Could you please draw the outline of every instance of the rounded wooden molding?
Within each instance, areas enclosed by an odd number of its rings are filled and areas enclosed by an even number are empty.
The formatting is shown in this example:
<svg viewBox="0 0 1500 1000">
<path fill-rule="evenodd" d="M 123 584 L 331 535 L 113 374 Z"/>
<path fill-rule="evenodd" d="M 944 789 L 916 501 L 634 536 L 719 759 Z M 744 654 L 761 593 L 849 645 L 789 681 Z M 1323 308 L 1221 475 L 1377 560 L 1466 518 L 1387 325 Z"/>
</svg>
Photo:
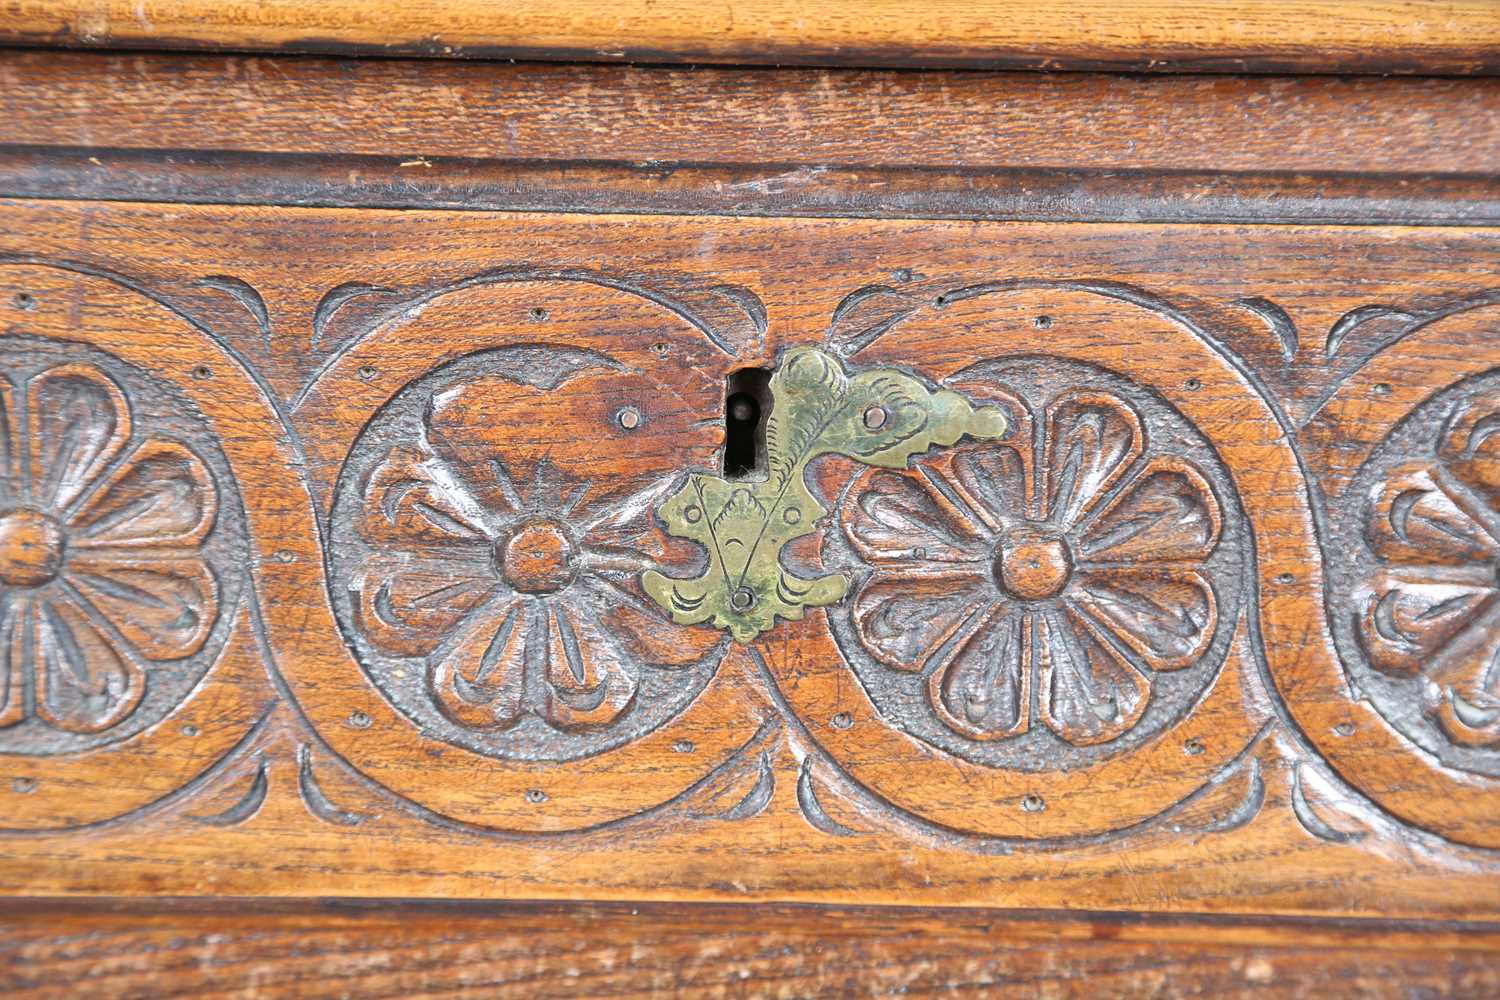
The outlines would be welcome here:
<svg viewBox="0 0 1500 1000">
<path fill-rule="evenodd" d="M 1112 70 L 1242 72 L 1393 72 L 1472 73 L 1494 68 L 1500 35 L 1484 0 L 1386 0 L 1353 5 L 1330 0 L 1208 0 L 1186 7 L 1166 0 L 1119 0 L 1106 4 L 996 0 L 934 0 L 915 6 L 892 0 L 738 0 L 709 6 L 685 0 L 629 0 L 610 4 L 536 0 L 520 5 L 481 0 L 411 6 L 391 0 L 277 0 L 244 7 L 191 0 L 32 0 L 0 23 L 0 41 L 29 44 L 434 56 L 663 62 Z"/>
</svg>

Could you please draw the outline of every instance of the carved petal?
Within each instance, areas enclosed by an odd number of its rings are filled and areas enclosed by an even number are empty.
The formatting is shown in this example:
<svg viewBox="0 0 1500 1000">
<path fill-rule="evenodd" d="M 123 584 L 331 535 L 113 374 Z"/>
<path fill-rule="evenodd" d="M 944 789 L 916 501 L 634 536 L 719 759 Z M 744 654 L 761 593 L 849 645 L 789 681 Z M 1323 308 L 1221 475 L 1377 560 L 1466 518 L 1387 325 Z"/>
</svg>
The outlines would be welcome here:
<svg viewBox="0 0 1500 1000">
<path fill-rule="evenodd" d="M 1363 611 L 1358 621 L 1360 636 L 1371 664 L 1379 670 L 1402 676 L 1417 676 L 1475 621 L 1495 607 L 1500 596 L 1494 588 L 1460 583 L 1438 582 L 1412 582 L 1389 575 L 1375 582 L 1363 604 Z"/>
<path fill-rule="evenodd" d="M 945 659 L 929 678 L 929 697 L 940 718 L 952 729 L 977 740 L 995 740 L 1025 732 L 1029 728 L 1031 616 L 1001 606 L 949 650 Z"/>
<path fill-rule="evenodd" d="M 1491 620 L 1489 629 L 1473 628 L 1446 650 L 1428 688 L 1429 698 L 1428 708 L 1450 739 L 1461 746 L 1482 747 L 1500 745 L 1500 631 Z"/>
<path fill-rule="evenodd" d="M 1210 583 L 1197 571 L 1168 567 L 1145 567 L 1126 569 L 1101 567 L 1081 571 L 1068 595 L 1069 602 L 1136 652 L 1154 670 L 1176 670 L 1194 663 L 1210 645 L 1217 626 L 1216 600 Z"/>
<path fill-rule="evenodd" d="M 893 471 L 876 468 L 862 475 L 849 489 L 842 517 L 845 534 L 861 556 L 873 563 L 972 563 L 989 558 L 978 529 L 919 470 Z"/>
<path fill-rule="evenodd" d="M 1084 562 L 1173 561 L 1198 561 L 1208 557 L 1217 543 L 1221 528 L 1220 508 L 1207 481 L 1189 461 L 1170 457 L 1157 457 L 1090 523 L 1079 539 L 1077 557 Z"/>
<path fill-rule="evenodd" d="M 25 640 L 31 627 L 33 612 L 28 598 L 17 595 L 7 607 L 3 602 L 4 595 L 0 593 L 0 728 L 12 726 L 25 718 Z"/>
<path fill-rule="evenodd" d="M 1029 407 L 1020 397 L 986 379 L 959 378 L 950 386 L 980 404 L 998 407 L 1006 414 L 1011 428 L 1002 440 L 961 442 L 957 447 L 945 449 L 929 460 L 935 466 L 947 464 L 946 478 L 972 511 L 993 531 L 1001 530 L 1004 520 L 1040 519 L 1035 480 L 1035 422 Z"/>
<path fill-rule="evenodd" d="M 1422 464 L 1415 463 L 1395 469 L 1374 491 L 1368 516 L 1366 536 L 1372 550 L 1383 559 L 1399 564 L 1462 566 L 1479 561 L 1488 561 L 1500 554 L 1500 547 L 1480 523 L 1445 491 L 1441 482 Z"/>
<path fill-rule="evenodd" d="M 998 531 L 1006 519 L 1015 520 L 1030 516 L 1033 491 L 1031 453 L 1029 441 L 1019 450 L 1005 442 L 986 442 L 969 444 L 940 457 L 939 461 L 946 459 L 954 490 L 992 531 Z"/>
<path fill-rule="evenodd" d="M 700 662 L 723 640 L 722 632 L 712 629 L 680 626 L 666 617 L 655 604 L 649 604 L 634 588 L 634 582 L 618 582 L 591 573 L 581 581 L 589 592 L 594 615 L 636 662 L 656 667 L 682 667 Z"/>
<path fill-rule="evenodd" d="M 595 728 L 609 724 L 629 709 L 635 698 L 637 686 L 635 668 L 617 640 L 573 602 L 558 601 L 550 606 L 547 623 L 547 660 L 546 665 L 547 695 L 542 710 L 543 716 L 557 728 L 568 730 Z"/>
<path fill-rule="evenodd" d="M 498 589 L 498 582 L 483 561 L 487 553 L 472 549 L 446 564 L 410 563 L 403 559 L 379 554 L 366 561 L 352 586 L 358 627 L 380 648 L 400 656 L 425 656 L 449 638 L 462 619 Z"/>
<path fill-rule="evenodd" d="M 455 722 L 466 727 L 492 730 L 509 728 L 520 719 L 524 711 L 527 647 L 527 639 L 535 624 L 531 616 L 532 608 L 523 600 L 513 600 L 494 615 L 476 624 L 449 653 L 432 666 L 428 679 L 429 688 L 435 703 L 444 714 Z"/>
<path fill-rule="evenodd" d="M 1484 498 L 1492 510 L 1500 512 L 1500 390 L 1493 390 L 1477 396 L 1468 402 L 1453 421 L 1438 446 L 1438 456 L 1457 478 Z"/>
<path fill-rule="evenodd" d="M 20 501 L 21 497 L 20 471 L 21 427 L 16 407 L 15 387 L 8 378 L 0 373 L 0 508 L 8 507 Z"/>
<path fill-rule="evenodd" d="M 219 617 L 219 590 L 213 571 L 200 559 L 191 558 L 125 562 L 101 556 L 72 556 L 66 565 L 66 578 L 147 660 L 166 661 L 189 657 L 199 652 Z"/>
<path fill-rule="evenodd" d="M 34 615 L 35 632 L 34 673 L 37 715 L 56 728 L 71 732 L 99 732 L 115 725 L 131 713 L 144 695 L 144 674 L 136 664 L 127 658 L 71 600 L 61 599 L 34 605 L 41 613 Z"/>
<path fill-rule="evenodd" d="M 608 557 L 643 558 L 643 553 L 659 557 L 662 543 L 652 519 L 652 509 L 671 494 L 676 481 L 665 477 L 645 491 L 623 499 L 602 509 L 587 512 L 588 516 L 574 519 L 583 548 Z"/>
<path fill-rule="evenodd" d="M 70 521 L 69 542 L 71 547 L 120 546 L 184 547 L 199 544 L 213 527 L 218 511 L 217 491 L 204 461 L 182 442 L 154 437 L 138 447 L 109 477 Z"/>
<path fill-rule="evenodd" d="M 1065 394 L 1048 406 L 1045 445 L 1045 487 L 1048 519 L 1062 527 L 1074 526 L 1107 492 L 1141 454 L 1145 442 L 1140 417 L 1128 403 L 1111 393 L 1079 390 Z"/>
<path fill-rule="evenodd" d="M 360 533 L 367 541 L 387 552 L 445 552 L 453 548 L 488 545 L 490 536 L 483 527 L 482 515 L 461 487 L 440 477 L 438 461 L 419 449 L 394 446 L 382 461 L 371 470 L 363 491 L 364 502 L 357 516 Z"/>
<path fill-rule="evenodd" d="M 82 494 L 124 447 L 132 432 L 129 405 L 121 388 L 94 365 L 78 363 L 56 366 L 31 379 L 28 391 L 28 434 L 31 453 L 31 501 L 47 509 L 64 510 Z"/>
<path fill-rule="evenodd" d="M 999 600 L 980 573 L 920 574 L 877 571 L 861 588 L 854 601 L 852 618 L 861 644 L 879 661 L 897 669 L 918 670 L 965 621 Z"/>
<path fill-rule="evenodd" d="M 1098 744 L 1115 738 L 1132 727 L 1145 710 L 1150 690 L 1149 682 L 1082 617 L 1072 613 L 1040 617 L 1032 654 L 1039 678 L 1041 715 L 1045 724 L 1064 740 L 1075 745 Z"/>
</svg>

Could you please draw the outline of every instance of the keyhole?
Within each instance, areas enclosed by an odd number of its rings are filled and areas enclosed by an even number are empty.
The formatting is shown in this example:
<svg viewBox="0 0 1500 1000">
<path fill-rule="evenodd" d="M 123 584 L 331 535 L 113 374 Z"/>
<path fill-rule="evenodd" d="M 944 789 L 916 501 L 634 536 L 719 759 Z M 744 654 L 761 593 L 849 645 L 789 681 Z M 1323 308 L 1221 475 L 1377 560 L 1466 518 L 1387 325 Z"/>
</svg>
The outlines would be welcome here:
<svg viewBox="0 0 1500 1000">
<path fill-rule="evenodd" d="M 729 375 L 726 386 L 725 429 L 726 433 L 723 467 L 725 479 L 745 478 L 766 471 L 765 423 L 770 407 L 769 383 L 771 372 L 764 369 L 742 369 Z"/>
</svg>

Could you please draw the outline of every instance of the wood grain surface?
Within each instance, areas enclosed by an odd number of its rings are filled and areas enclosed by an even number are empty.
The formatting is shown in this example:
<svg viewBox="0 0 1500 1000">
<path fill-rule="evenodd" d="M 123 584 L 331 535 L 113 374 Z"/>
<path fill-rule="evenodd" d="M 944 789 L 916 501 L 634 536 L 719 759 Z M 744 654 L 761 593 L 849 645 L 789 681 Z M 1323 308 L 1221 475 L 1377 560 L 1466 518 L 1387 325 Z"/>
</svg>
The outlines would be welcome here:
<svg viewBox="0 0 1500 1000">
<path fill-rule="evenodd" d="M 1484 4 L 1017 7 L 778 7 L 403 5 L 376 19 L 345 6 L 0 3 L 0 41 L 19 44 L 272 49 L 272 57 L 0 50 L 0 992 L 8 996 L 845 995 L 1492 996 L 1500 991 L 1500 211 L 1500 90 L 1494 79 L 698 68 L 293 56 L 292 52 L 1006 67 L 1484 73 L 1497 69 L 1494 8 Z M 903 462 L 879 457 L 912 414 L 988 414 Z M 772 568 L 731 580 L 723 547 L 767 538 Z M 734 637 L 740 591 L 767 632 Z"/>
<path fill-rule="evenodd" d="M 1045 224 L 353 210 L 12 200 L 0 204 L 9 419 L 33 497 L 7 531 L 53 526 L 0 556 L 11 591 L 11 667 L 0 884 L 8 895 L 194 895 L 779 900 L 1490 920 L 1499 906 L 1488 712 L 1490 404 L 1495 357 L 1495 232 L 1481 228 Z M 741 647 L 711 627 L 665 625 L 636 582 L 645 565 L 689 573 L 700 549 L 664 533 L 653 509 L 685 472 L 717 469 L 727 378 L 808 343 L 840 353 L 852 371 L 897 368 L 1007 411 L 1017 436 L 1004 444 L 962 443 L 872 480 L 842 459 L 820 462 L 808 478 L 829 513 L 821 531 L 786 550 L 787 565 L 849 573 L 850 597 Z M 932 650 L 956 585 L 997 637 L 1028 616 L 1025 649 L 993 649 L 989 675 Z M 1011 552 L 1021 537 L 1072 554 L 1047 581 L 1025 582 Z M 984 678 L 1032 691 L 1020 714 L 952 700 Z M 951 542 L 920 541 L 962 496 L 971 520 Z M 1411 649 L 1432 650 L 1442 670 L 1412 675 Z M 881 519 L 905 508 L 899 553 Z M 1007 501 L 1011 468 L 1039 486 Z M 1072 459 L 1065 441 L 1099 441 Z"/>
<path fill-rule="evenodd" d="M 1051 915 L 896 908 L 626 904 L 517 904 L 484 908 L 413 902 L 290 905 L 250 901 L 161 901 L 148 906 L 39 900 L 0 904 L 0 988 L 11 997 L 109 996 L 114 997 L 595 997 L 817 997 L 1014 994 L 1047 997 L 1142 996 L 1165 997 L 1485 997 L 1500 989 L 1495 930 L 1372 923 L 1169 921 L 1122 914 Z"/>
<path fill-rule="evenodd" d="M 0 154 L 0 194 L 22 197 L 322 206 L 639 213 L 1172 222 L 1300 222 L 1492 225 L 1499 213 L 1491 164 L 1500 161 L 1500 91 L 1491 80 L 1280 78 L 833 72 L 762 72 L 290 59 L 255 59 L 0 52 L 0 108 L 8 118 Z"/>
<path fill-rule="evenodd" d="M 433 61 L 236 58 L 0 51 L 0 104 L 6 145 L 78 148 L 98 157 L 112 150 L 253 152 L 392 157 L 413 186 L 449 157 L 496 161 L 627 164 L 660 174 L 691 165 L 779 165 L 781 177 L 768 190 L 745 189 L 747 198 L 814 182 L 822 169 L 858 171 L 882 165 L 921 169 L 1087 169 L 1128 173 L 1137 171 L 1284 174 L 1357 174 L 1406 179 L 1415 195 L 1431 173 L 1491 178 L 1500 156 L 1500 83 L 1490 79 L 1392 79 L 1379 81 L 1315 77 L 1118 76 L 1083 74 L 710 70 L 671 68 L 483 64 Z"/>
<path fill-rule="evenodd" d="M 1487 0 L 1389 0 L 1356 4 L 1327 0 L 1213 0 L 1186 5 L 1159 0 L 1029 3 L 1018 0 L 932 0 L 920 4 L 839 0 L 738 0 L 714 6 L 688 2 L 575 3 L 564 0 L 432 2 L 276 0 L 253 4 L 224 4 L 193 0 L 9 0 L 0 7 L 0 41 L 28 44 L 197 48 L 658 62 L 879 65 L 1243 72 L 1247 71 L 1481 73 L 1500 69 L 1500 27 Z"/>
</svg>

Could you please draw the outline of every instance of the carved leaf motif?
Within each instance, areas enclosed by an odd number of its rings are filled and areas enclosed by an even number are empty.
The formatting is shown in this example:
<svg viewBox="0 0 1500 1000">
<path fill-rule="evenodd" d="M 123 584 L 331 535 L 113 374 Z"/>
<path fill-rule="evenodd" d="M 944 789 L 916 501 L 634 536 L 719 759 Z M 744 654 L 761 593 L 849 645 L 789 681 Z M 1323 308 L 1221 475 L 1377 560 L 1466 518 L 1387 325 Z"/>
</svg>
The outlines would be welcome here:
<svg viewBox="0 0 1500 1000">
<path fill-rule="evenodd" d="M 1459 505 L 1423 463 L 1410 463 L 1393 471 L 1378 484 L 1367 518 L 1366 538 L 1373 552 L 1384 560 L 1405 565 L 1436 565 L 1462 567 L 1500 556 L 1500 547 L 1469 511 Z"/>
<path fill-rule="evenodd" d="M 1207 481 L 1190 463 L 1171 457 L 1155 458 L 1127 489 L 1109 505 L 1081 532 L 1078 557 L 1096 563 L 1124 561 L 1201 561 L 1215 549 L 1221 530 L 1220 508 Z"/>
<path fill-rule="evenodd" d="M 1218 615 L 1211 585 L 1199 572 L 1162 566 L 1135 569 L 1099 568 L 1081 570 L 1070 603 L 1140 656 L 1152 670 L 1176 670 L 1191 665 L 1205 652 L 1215 633 Z"/>
<path fill-rule="evenodd" d="M 456 558 L 446 563 L 411 562 L 400 556 L 374 555 L 366 563 L 351 587 L 356 599 L 356 613 L 359 626 L 379 647 L 400 655 L 413 656 L 427 654 L 471 611 L 495 593 L 498 583 L 482 563 Z"/>
<path fill-rule="evenodd" d="M 853 616 L 863 642 L 879 661 L 897 669 L 918 670 L 964 624 L 974 618 L 989 595 L 985 579 L 975 573 L 921 574 L 877 571 L 859 591 L 854 601 Z"/>
<path fill-rule="evenodd" d="M 745 643 L 772 626 L 777 618 L 798 620 L 808 607 L 829 604 L 843 597 L 848 583 L 834 575 L 804 581 L 780 565 L 779 552 L 787 542 L 812 532 L 825 511 L 804 482 L 808 463 L 822 454 L 839 453 L 877 467 L 902 468 L 910 457 L 935 445 L 951 445 L 966 434 L 983 439 L 1003 435 L 1006 421 L 998 409 L 977 409 L 955 392 L 930 389 L 909 375 L 880 370 L 849 376 L 837 359 L 815 348 L 799 348 L 789 352 L 769 383 L 774 402 L 767 428 L 768 475 L 764 480 L 734 484 L 702 473 L 691 475 L 685 485 L 659 509 L 670 533 L 698 542 L 707 551 L 709 567 L 695 579 L 673 579 L 653 570 L 642 576 L 644 589 L 682 625 L 711 621 Z"/>
<path fill-rule="evenodd" d="M 1492 511 L 1500 511 L 1500 390 L 1480 394 L 1469 400 L 1449 427 L 1438 448 L 1438 459 L 1463 483 L 1485 499 Z"/>
<path fill-rule="evenodd" d="M 68 579 L 84 599 L 101 613 L 142 656 L 153 661 L 179 660 L 196 654 L 202 647 L 219 615 L 218 585 L 211 569 L 199 558 L 159 559 L 126 564 L 109 558 L 77 556 L 69 561 Z"/>
<path fill-rule="evenodd" d="M 970 544 L 984 534 L 924 476 L 912 476 L 883 471 L 865 481 L 865 487 L 855 500 L 857 508 L 845 519 L 844 528 L 851 542 L 862 557 L 875 564 L 900 564 L 915 558 L 938 563 L 972 563 L 977 558 Z"/>
<path fill-rule="evenodd" d="M 392 447 L 368 475 L 364 490 L 365 502 L 358 513 L 360 534 L 375 546 L 413 553 L 430 547 L 441 549 L 446 557 L 458 542 L 487 551 L 489 542 L 481 517 L 461 490 L 452 481 L 439 481 L 436 463 L 427 452 L 413 447 Z"/>
<path fill-rule="evenodd" d="M 1045 466 L 1047 517 L 1057 523 L 1073 525 L 1099 501 L 1142 452 L 1144 439 L 1140 418 L 1128 403 L 1110 393 L 1074 391 L 1059 398 L 1048 407 Z"/>
<path fill-rule="evenodd" d="M 469 630 L 454 648 L 433 665 L 428 682 L 434 701 L 447 716 L 462 725 L 478 729 L 502 729 L 510 727 L 521 719 L 526 707 L 527 635 L 537 629 L 532 620 L 538 611 L 517 600 L 509 603 L 497 613 L 498 629 L 489 621 L 483 621 Z"/>
<path fill-rule="evenodd" d="M 1494 588 L 1442 582 L 1417 582 L 1392 574 L 1376 583 L 1364 604 L 1361 621 L 1366 651 L 1373 665 L 1384 672 L 1404 676 L 1416 676 L 1481 616 L 1500 603 L 1500 595 Z"/>
<path fill-rule="evenodd" d="M 998 739 L 1022 733 L 1029 727 L 1030 718 L 1032 614 L 998 606 L 949 649 L 945 660 L 936 667 L 929 680 L 929 697 L 938 714 L 955 730 L 980 741 Z"/>
<path fill-rule="evenodd" d="M 5 600 L 8 595 L 0 593 L 0 728 L 13 725 L 25 719 L 25 679 L 27 664 L 25 647 L 31 627 L 32 612 L 27 598 L 18 595 Z"/>
<path fill-rule="evenodd" d="M 999 531 L 1003 523 L 997 512 L 1029 516 L 1034 491 L 1029 430 L 1021 425 L 1006 441 L 985 449 L 967 449 L 947 455 L 951 476 L 950 482 L 956 494 L 964 500 L 965 507 L 992 531 Z M 1010 446 L 1009 441 L 1025 442 L 1022 447 Z"/>
<path fill-rule="evenodd" d="M 546 668 L 548 698 L 547 715 L 558 728 L 576 730 L 608 723 L 628 710 L 636 695 L 637 685 L 635 666 L 599 624 L 576 606 L 569 608 L 551 608 L 547 627 Z"/>
<path fill-rule="evenodd" d="M 1500 740 L 1500 637 L 1491 635 L 1487 640 L 1453 650 L 1433 674 L 1434 685 L 1428 688 L 1428 710 L 1433 713 L 1448 736 L 1457 744 L 1470 747 L 1491 746 Z"/>
<path fill-rule="evenodd" d="M 20 475 L 20 465 L 21 445 L 19 439 L 21 427 L 17 414 L 15 388 L 9 377 L 0 372 L 0 507 L 8 507 L 21 500 Z"/>
</svg>

